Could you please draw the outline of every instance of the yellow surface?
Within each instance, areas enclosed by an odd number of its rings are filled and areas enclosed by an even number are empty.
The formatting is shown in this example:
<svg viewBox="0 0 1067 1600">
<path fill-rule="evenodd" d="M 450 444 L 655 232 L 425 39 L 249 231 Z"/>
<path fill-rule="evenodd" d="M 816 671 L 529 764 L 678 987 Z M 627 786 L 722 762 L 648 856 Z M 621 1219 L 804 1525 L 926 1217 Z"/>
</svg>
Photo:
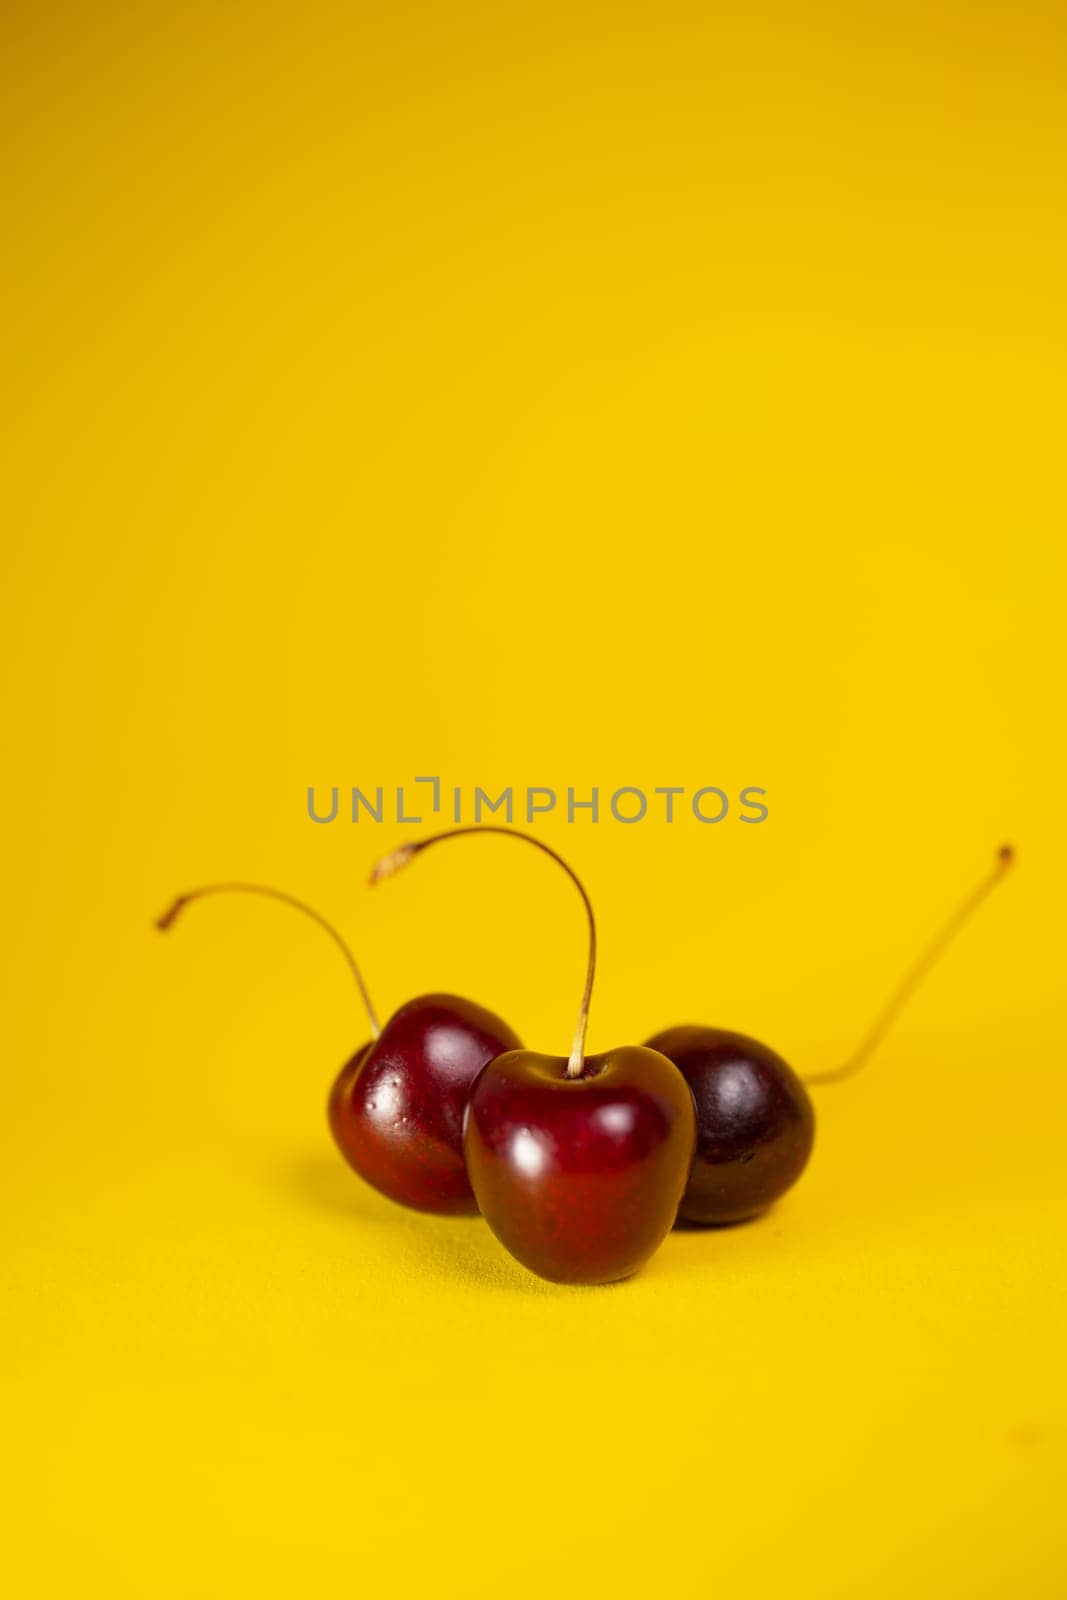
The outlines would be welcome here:
<svg viewBox="0 0 1067 1600">
<path fill-rule="evenodd" d="M 1057 1523 L 1064 1489 L 1063 553 L 1062 421 L 1065 125 L 1060 8 L 1005 2 L 962 6 L 8 6 L 3 43 L 6 412 L 3 421 L 4 940 L 3 1563 L 14 1596 L 131 1596 L 1057 1596 L 1067 1581 Z M 308 822 L 305 786 L 397 785 L 429 772 L 461 785 L 766 787 L 767 824 L 540 824 L 586 876 L 604 928 L 593 1049 L 692 1018 L 755 1031 L 809 1071 L 839 1059 L 923 938 L 1011 836 L 1023 859 L 861 1080 L 820 1094 L 817 1153 L 801 1187 L 753 1227 L 673 1236 L 640 1279 L 607 1291 L 558 1290 L 523 1275 L 479 1223 L 409 1216 L 364 1189 L 331 1152 L 322 1115 L 327 1082 L 366 1029 L 340 964 L 312 928 L 252 902 L 204 905 L 166 942 L 149 925 L 172 892 L 218 874 L 268 879 L 314 900 L 352 931 L 382 1009 L 439 986 L 496 1006 L 536 1048 L 566 1050 L 581 976 L 582 920 L 571 890 L 536 854 L 489 841 L 441 851 L 372 897 L 361 886 L 369 862 L 412 828 Z"/>
</svg>

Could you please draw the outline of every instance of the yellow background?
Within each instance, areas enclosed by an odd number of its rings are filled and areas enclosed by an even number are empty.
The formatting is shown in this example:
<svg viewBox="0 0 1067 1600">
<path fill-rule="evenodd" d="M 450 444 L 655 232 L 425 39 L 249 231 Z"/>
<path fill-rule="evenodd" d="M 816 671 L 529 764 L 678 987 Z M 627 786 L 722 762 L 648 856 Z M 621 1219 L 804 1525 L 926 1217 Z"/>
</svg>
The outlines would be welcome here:
<svg viewBox="0 0 1067 1600">
<path fill-rule="evenodd" d="M 1063 1179 L 1063 723 L 1064 25 L 1054 4 L 697 6 L 8 5 L 0 96 L 4 149 L 3 679 L 6 714 L 4 937 L 4 1561 L 17 1596 L 321 1595 L 1052 1596 L 1064 1593 Z M 149 925 L 173 892 L 219 874 L 267 879 L 313 900 L 351 931 L 383 1011 L 430 987 L 466 993 L 503 1012 L 534 1047 L 565 1051 L 581 978 L 582 922 L 571 890 L 536 854 L 485 841 L 441 852 L 372 897 L 365 870 L 405 830 L 307 821 L 305 786 L 399 784 L 422 772 L 467 785 L 767 787 L 767 824 L 541 824 L 587 878 L 604 934 L 590 1045 L 598 1050 L 689 1018 L 752 1030 L 809 1071 L 842 1056 L 921 941 L 1010 836 L 1023 859 L 861 1080 L 820 1094 L 816 1158 L 790 1198 L 752 1227 L 672 1236 L 639 1279 L 607 1291 L 560 1290 L 524 1275 L 479 1223 L 408 1215 L 359 1185 L 327 1143 L 325 1089 L 366 1028 L 339 962 L 316 933 L 272 906 L 214 902 L 164 942 Z"/>
</svg>

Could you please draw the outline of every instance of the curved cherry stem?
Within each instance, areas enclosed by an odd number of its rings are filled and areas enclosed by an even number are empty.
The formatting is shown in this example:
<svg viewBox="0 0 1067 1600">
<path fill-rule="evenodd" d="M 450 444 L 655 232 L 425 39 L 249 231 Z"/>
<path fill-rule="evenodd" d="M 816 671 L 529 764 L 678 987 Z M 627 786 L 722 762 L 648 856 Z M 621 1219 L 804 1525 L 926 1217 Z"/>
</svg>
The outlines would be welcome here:
<svg viewBox="0 0 1067 1600">
<path fill-rule="evenodd" d="M 377 862 L 371 872 L 369 882 L 373 885 L 391 877 L 422 851 L 441 841 L 467 835 L 492 833 L 519 840 L 535 847 L 550 857 L 568 876 L 580 895 L 586 914 L 588 929 L 588 953 L 585 983 L 566 1072 L 568 1078 L 580 1077 L 583 1069 L 588 1018 L 596 964 L 597 940 L 595 919 L 591 903 L 582 882 L 564 859 L 540 839 L 516 829 L 492 825 L 482 825 L 452 829 L 403 845 Z"/>
<path fill-rule="evenodd" d="M 221 882 L 206 885 L 178 896 L 163 914 L 156 919 L 155 926 L 162 931 L 168 931 L 174 924 L 186 906 L 199 899 L 210 895 L 228 893 L 244 893 L 272 899 L 300 912 L 317 924 L 331 939 L 340 951 L 356 983 L 375 1038 L 380 1036 L 380 1025 L 359 967 L 349 946 L 334 926 L 313 908 L 297 898 L 283 891 L 259 884 L 242 882 Z"/>
<path fill-rule="evenodd" d="M 858 1071 L 869 1059 L 891 1028 L 901 1012 L 963 928 L 1014 863 L 1015 855 L 1011 846 L 1005 844 L 998 852 L 994 868 L 954 911 L 929 942 L 913 965 L 907 971 L 851 1056 L 837 1068 L 805 1076 L 803 1081 L 811 1086 L 841 1081 Z"/>
</svg>

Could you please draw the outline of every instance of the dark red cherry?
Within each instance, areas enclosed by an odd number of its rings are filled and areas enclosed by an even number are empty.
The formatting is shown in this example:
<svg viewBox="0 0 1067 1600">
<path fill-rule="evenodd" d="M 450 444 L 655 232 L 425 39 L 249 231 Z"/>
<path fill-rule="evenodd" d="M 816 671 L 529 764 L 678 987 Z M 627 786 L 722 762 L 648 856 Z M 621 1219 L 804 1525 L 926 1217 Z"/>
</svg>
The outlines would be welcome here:
<svg viewBox="0 0 1067 1600">
<path fill-rule="evenodd" d="M 584 1045 L 596 958 L 596 929 L 592 907 L 583 885 L 568 864 L 544 842 L 513 829 L 488 826 L 457 829 L 404 845 L 378 863 L 370 876 L 373 883 L 391 876 L 423 850 L 443 840 L 474 833 L 504 835 L 534 846 L 549 856 L 570 878 L 583 902 L 588 928 L 588 954 L 584 988 L 569 1059 L 514 1049 L 488 1063 L 470 1094 L 464 1143 L 467 1170 L 479 1206 L 498 1239 L 528 1268 L 551 1281 L 597 1285 L 629 1276 L 645 1261 L 673 1226 L 694 1150 L 695 1121 L 692 1097 L 682 1077 L 666 1057 L 641 1046 L 624 1047 L 596 1056 L 585 1056 Z"/>
<path fill-rule="evenodd" d="M 521 1050 L 497 1057 L 481 1074 L 471 1093 L 464 1145 L 470 1179 L 480 1207 L 493 1232 L 523 1265 L 546 1279 L 569 1284 L 603 1284 L 627 1277 L 643 1265 L 673 1226 L 693 1154 L 695 1127 L 692 1098 L 681 1076 L 663 1055 L 637 1045 L 585 1058 L 580 1076 L 567 1076 L 568 1060 Z"/>
<path fill-rule="evenodd" d="M 939 928 L 904 975 L 852 1055 L 835 1068 L 807 1074 L 803 1082 L 776 1053 L 752 1038 L 727 1030 L 695 1026 L 676 1027 L 657 1034 L 647 1044 L 670 1058 L 683 1073 L 693 1093 L 697 1116 L 697 1146 L 693 1167 L 679 1213 L 682 1219 L 705 1224 L 732 1223 L 757 1215 L 787 1191 L 805 1169 L 814 1140 L 814 1111 L 805 1086 L 839 1082 L 863 1067 L 906 1005 L 963 928 L 1015 862 L 1014 849 L 1006 844 L 997 851 L 993 867 Z"/>
<path fill-rule="evenodd" d="M 812 1150 L 815 1128 L 814 1106 L 802 1081 L 779 1055 L 754 1039 L 727 1030 L 695 1026 L 681 1026 L 665 1030 L 648 1041 L 648 1047 L 668 1057 L 680 1071 L 691 1089 L 696 1109 L 696 1152 L 678 1214 L 681 1219 L 704 1224 L 732 1223 L 750 1218 L 766 1209 L 792 1186 L 803 1172 Z"/>
<path fill-rule="evenodd" d="M 501 1018 L 470 1001 L 444 994 L 423 996 L 406 1003 L 391 1017 L 376 1040 L 356 1053 L 342 1070 L 329 1093 L 328 1112 L 330 1126 L 341 1153 L 360 1176 L 390 1198 L 415 1209 L 444 1213 L 474 1213 L 478 1209 L 465 1167 L 462 1148 L 463 1122 L 471 1085 L 492 1057 L 519 1047 L 519 1039 Z"/>
<path fill-rule="evenodd" d="M 343 937 L 318 911 L 286 892 L 257 883 L 227 882 L 206 885 L 178 897 L 157 920 L 159 930 L 170 930 L 189 904 L 208 895 L 244 893 L 279 902 L 314 922 L 334 942 L 354 978 L 375 1037 L 350 1058 L 333 1084 L 328 1101 L 328 1120 L 337 1145 L 355 1171 L 392 1199 L 419 1209 L 448 1213 L 477 1211 L 462 1155 L 463 1118 L 470 1086 L 485 1064 L 500 1052 L 519 1048 L 520 1040 L 501 1018 L 468 1000 L 448 995 L 428 995 L 402 1005 L 381 1030 L 358 964 Z"/>
</svg>

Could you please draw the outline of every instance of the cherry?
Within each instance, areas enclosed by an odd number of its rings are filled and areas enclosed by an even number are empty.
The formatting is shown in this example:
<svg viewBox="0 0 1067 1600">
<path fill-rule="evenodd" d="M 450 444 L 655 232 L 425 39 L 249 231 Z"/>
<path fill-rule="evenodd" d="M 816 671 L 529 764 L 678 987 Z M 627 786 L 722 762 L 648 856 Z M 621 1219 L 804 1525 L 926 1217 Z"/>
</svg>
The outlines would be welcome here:
<svg viewBox="0 0 1067 1600">
<path fill-rule="evenodd" d="M 794 1183 L 806 1166 L 815 1137 L 814 1108 L 803 1082 L 779 1055 L 756 1040 L 728 1030 L 689 1025 L 667 1029 L 648 1040 L 648 1046 L 667 1056 L 679 1069 L 693 1092 L 697 1118 L 697 1148 L 679 1214 L 684 1220 L 708 1223 L 744 1221 L 765 1209 Z"/>
<path fill-rule="evenodd" d="M 690 1178 L 678 1212 L 682 1220 L 711 1225 L 738 1222 L 758 1215 L 788 1190 L 803 1172 L 812 1149 L 815 1130 L 814 1110 L 805 1085 L 836 1082 L 856 1072 L 870 1057 L 903 1008 L 945 950 L 1014 861 L 1013 851 L 1006 845 L 999 851 L 993 870 L 948 919 L 903 978 L 853 1055 L 842 1066 L 801 1079 L 774 1051 L 748 1036 L 717 1028 L 690 1026 L 674 1027 L 652 1036 L 647 1045 L 673 1060 L 693 1091 L 697 1116 L 697 1147 Z"/>
<path fill-rule="evenodd" d="M 565 861 L 541 841 L 517 830 L 488 826 L 454 829 L 402 847 L 374 868 L 372 883 L 389 876 L 433 843 L 467 834 L 496 833 L 534 845 L 552 858 L 569 876 L 583 900 L 588 925 L 589 948 L 585 986 L 569 1059 L 512 1048 L 489 1063 L 476 1080 L 468 1102 L 464 1148 L 470 1180 L 481 1210 L 494 1234 L 525 1267 L 545 1278 L 568 1284 L 601 1284 L 628 1277 L 652 1254 L 674 1223 L 694 1152 L 695 1120 L 692 1095 L 679 1072 L 664 1055 L 649 1047 L 627 1046 L 587 1057 L 584 1046 L 596 958 L 596 931 L 593 910 L 583 885 Z"/>
<path fill-rule="evenodd" d="M 407 1002 L 380 1028 L 359 968 L 343 937 L 318 912 L 287 893 L 252 883 L 210 884 L 178 897 L 156 923 L 161 930 L 168 930 L 189 903 L 210 894 L 236 892 L 256 894 L 279 901 L 313 919 L 338 946 L 356 981 L 374 1038 L 360 1047 L 342 1067 L 328 1098 L 328 1123 L 342 1155 L 361 1177 L 391 1199 L 417 1209 L 442 1213 L 475 1213 L 478 1208 L 467 1176 L 462 1149 L 463 1119 L 469 1087 L 487 1062 L 502 1052 L 518 1048 L 521 1041 L 502 1019 L 472 1001 L 446 994 L 425 995 Z"/>
<path fill-rule="evenodd" d="M 520 1040 L 501 1018 L 470 1001 L 446 994 L 422 996 L 405 1004 L 391 1017 L 375 1041 L 356 1053 L 341 1071 L 329 1095 L 328 1112 L 330 1126 L 341 1153 L 361 1176 L 389 1197 L 414 1208 L 439 1213 L 475 1213 L 478 1208 L 463 1159 L 463 1120 L 471 1085 L 488 1062 L 503 1051 L 519 1048 Z"/>
</svg>

